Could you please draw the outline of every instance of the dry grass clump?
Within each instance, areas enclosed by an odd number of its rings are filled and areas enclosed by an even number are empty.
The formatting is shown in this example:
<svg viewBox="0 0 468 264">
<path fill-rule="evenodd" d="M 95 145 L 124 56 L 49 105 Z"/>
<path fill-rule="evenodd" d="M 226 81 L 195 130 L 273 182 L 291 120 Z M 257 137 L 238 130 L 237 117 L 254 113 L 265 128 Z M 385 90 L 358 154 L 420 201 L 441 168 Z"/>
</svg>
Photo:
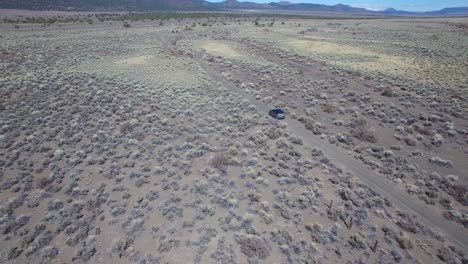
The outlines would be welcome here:
<svg viewBox="0 0 468 264">
<path fill-rule="evenodd" d="M 313 134 L 318 135 L 322 134 L 324 127 L 323 125 L 318 122 L 315 122 L 314 119 L 313 119 L 309 117 L 300 117 L 298 120 L 303 123 L 304 123 L 305 128 L 311 131 L 312 131 Z"/>
<path fill-rule="evenodd" d="M 429 160 L 429 162 L 443 167 L 451 168 L 455 165 L 453 165 L 453 161 L 449 160 L 443 159 L 437 156 L 433 157 L 432 156 Z"/>
<path fill-rule="evenodd" d="M 422 135 L 426 135 L 427 136 L 431 134 L 431 130 L 428 128 L 424 126 L 415 124 L 413 127 L 414 130 Z"/>
<path fill-rule="evenodd" d="M 131 247 L 133 243 L 133 239 L 129 238 L 119 239 L 113 246 L 112 249 L 112 253 L 119 257 L 119 258 L 126 257 L 130 254 L 130 251 L 127 249 L 131 248 Z"/>
<path fill-rule="evenodd" d="M 374 130 L 368 127 L 367 122 L 367 120 L 363 118 L 357 118 L 352 121 L 352 125 L 351 134 L 356 138 L 361 141 L 366 141 L 371 143 L 375 143 L 378 141 L 377 136 Z"/>
<path fill-rule="evenodd" d="M 337 110 L 336 106 L 334 106 L 334 105 L 330 103 L 326 103 L 323 107 L 323 111 L 327 113 L 335 113 Z"/>
<path fill-rule="evenodd" d="M 451 192 L 454 198 L 461 203 L 468 206 L 468 188 L 466 184 L 459 183 L 454 185 Z"/>
<path fill-rule="evenodd" d="M 413 247 L 413 243 L 410 236 L 405 232 L 400 232 L 395 238 L 400 247 L 400 248 L 405 249 L 412 249 Z"/>
<path fill-rule="evenodd" d="M 386 87 L 382 90 L 381 94 L 382 96 L 391 97 L 397 96 L 396 95 L 390 87 Z"/>
<path fill-rule="evenodd" d="M 237 241 L 240 245 L 242 254 L 243 253 L 249 257 L 257 257 L 260 259 L 264 259 L 268 257 L 269 255 L 269 250 L 265 244 L 260 238 L 256 237 L 242 237 L 237 240 Z"/>
<path fill-rule="evenodd" d="M 126 134 L 132 131 L 133 130 L 133 126 L 128 122 L 126 122 L 122 124 L 120 128 L 120 133 L 122 134 Z"/>
<path fill-rule="evenodd" d="M 99 207 L 100 204 L 99 203 L 96 199 L 92 198 L 86 201 L 86 206 L 87 210 L 91 211 L 92 210 Z"/>
<path fill-rule="evenodd" d="M 219 152 L 215 154 L 211 161 L 212 166 L 217 169 L 222 171 L 226 170 L 230 163 L 230 160 L 227 154 L 223 152 Z"/>
<path fill-rule="evenodd" d="M 51 183 L 51 179 L 50 179 L 46 177 L 42 177 L 38 178 L 36 182 L 36 186 L 38 189 L 42 189 L 46 188 L 49 183 Z"/>
</svg>

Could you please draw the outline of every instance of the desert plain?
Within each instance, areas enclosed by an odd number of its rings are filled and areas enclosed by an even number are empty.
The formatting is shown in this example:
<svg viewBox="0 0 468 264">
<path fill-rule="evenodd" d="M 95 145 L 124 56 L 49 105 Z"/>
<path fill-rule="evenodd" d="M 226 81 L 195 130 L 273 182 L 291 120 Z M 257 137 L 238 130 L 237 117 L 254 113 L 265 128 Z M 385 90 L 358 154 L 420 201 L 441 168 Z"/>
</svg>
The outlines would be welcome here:
<svg viewBox="0 0 468 264">
<path fill-rule="evenodd" d="M 468 84 L 468 18 L 340 18 L 281 15 L 186 13 L 122 13 L 20 12 L 1 10 L 0 21 L 0 263 L 399 263 L 468 263 L 468 123 L 467 106 Z M 268 115 L 268 110 L 277 106 L 285 110 L 286 120 L 276 120 Z"/>
</svg>

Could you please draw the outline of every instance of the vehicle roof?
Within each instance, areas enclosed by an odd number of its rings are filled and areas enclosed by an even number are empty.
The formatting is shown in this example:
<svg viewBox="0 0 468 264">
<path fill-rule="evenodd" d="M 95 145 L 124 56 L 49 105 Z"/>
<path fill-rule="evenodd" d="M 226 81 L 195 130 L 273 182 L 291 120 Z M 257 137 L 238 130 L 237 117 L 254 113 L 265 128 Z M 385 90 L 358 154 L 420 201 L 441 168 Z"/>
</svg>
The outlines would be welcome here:
<svg viewBox="0 0 468 264">
<path fill-rule="evenodd" d="M 279 108 L 275 108 L 270 111 L 273 111 L 277 113 L 284 113 L 284 110 L 283 110 Z"/>
</svg>

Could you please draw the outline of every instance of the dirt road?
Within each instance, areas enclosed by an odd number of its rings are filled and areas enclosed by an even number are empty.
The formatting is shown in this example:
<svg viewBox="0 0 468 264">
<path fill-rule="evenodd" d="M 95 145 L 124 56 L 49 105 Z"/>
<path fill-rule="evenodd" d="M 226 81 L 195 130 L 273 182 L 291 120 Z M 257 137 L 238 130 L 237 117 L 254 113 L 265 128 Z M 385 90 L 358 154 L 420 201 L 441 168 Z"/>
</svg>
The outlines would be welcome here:
<svg viewBox="0 0 468 264">
<path fill-rule="evenodd" d="M 468 231 L 460 225 L 445 219 L 439 212 L 406 193 L 395 188 L 393 183 L 389 181 L 383 176 L 373 171 L 344 151 L 344 150 L 326 142 L 319 137 L 308 130 L 298 121 L 287 117 L 283 122 L 286 122 L 288 129 L 303 140 L 304 144 L 313 147 L 321 149 L 326 157 L 343 169 L 350 172 L 361 180 L 365 184 L 378 193 L 392 202 L 396 206 L 400 208 L 416 214 L 423 223 L 433 228 L 437 228 L 441 232 L 445 234 L 447 239 L 459 247 L 466 252 L 468 252 Z M 221 83 L 225 87 L 249 100 L 251 104 L 255 105 L 260 112 L 267 114 L 272 107 L 265 104 L 255 98 L 225 79 L 219 74 L 210 69 L 204 58 L 205 50 L 201 49 L 195 56 L 195 60 L 211 79 Z"/>
</svg>

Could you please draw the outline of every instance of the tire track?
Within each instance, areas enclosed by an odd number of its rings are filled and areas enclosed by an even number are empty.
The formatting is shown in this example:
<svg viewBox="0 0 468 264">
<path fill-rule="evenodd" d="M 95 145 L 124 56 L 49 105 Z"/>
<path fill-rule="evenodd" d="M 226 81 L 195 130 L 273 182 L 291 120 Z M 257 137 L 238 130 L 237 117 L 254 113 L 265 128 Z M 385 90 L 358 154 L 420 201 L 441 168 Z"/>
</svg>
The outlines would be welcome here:
<svg viewBox="0 0 468 264">
<path fill-rule="evenodd" d="M 289 130 L 302 139 L 304 143 L 311 147 L 318 147 L 323 151 L 324 155 L 340 166 L 341 168 L 350 172 L 361 180 L 366 185 L 390 201 L 399 208 L 404 209 L 418 216 L 420 221 L 426 225 L 437 229 L 446 236 L 446 239 L 461 248 L 464 252 L 468 252 L 468 231 L 460 225 L 445 219 L 435 209 L 430 207 L 404 192 L 395 188 L 394 184 L 389 181 L 382 176 L 376 173 L 342 150 L 335 146 L 325 142 L 308 130 L 298 121 L 287 117 L 284 121 L 287 125 Z M 236 86 L 234 83 L 228 81 L 219 74 L 211 70 L 204 59 L 205 50 L 201 49 L 196 55 L 194 59 L 212 80 L 219 82 L 226 88 L 240 95 L 257 107 L 258 111 L 267 114 L 271 107 L 263 103 Z"/>
</svg>

